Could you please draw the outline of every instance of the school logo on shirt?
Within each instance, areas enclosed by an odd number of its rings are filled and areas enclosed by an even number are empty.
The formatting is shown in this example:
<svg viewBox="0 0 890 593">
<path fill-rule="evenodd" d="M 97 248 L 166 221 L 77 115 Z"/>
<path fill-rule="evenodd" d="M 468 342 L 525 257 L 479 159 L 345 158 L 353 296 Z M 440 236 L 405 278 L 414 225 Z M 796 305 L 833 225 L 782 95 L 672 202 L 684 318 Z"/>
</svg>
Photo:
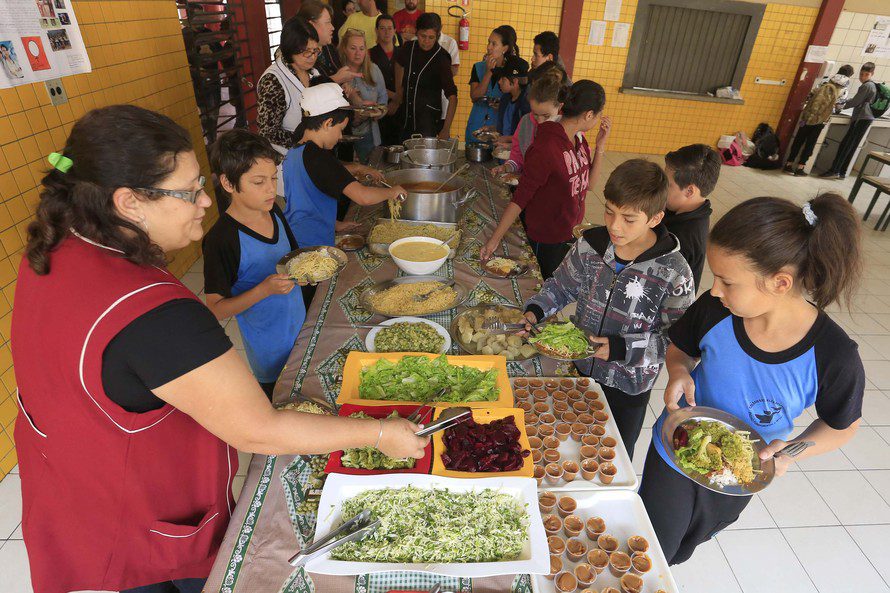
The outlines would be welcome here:
<svg viewBox="0 0 890 593">
<path fill-rule="evenodd" d="M 784 406 L 774 400 L 766 398 L 762 398 L 753 401 L 749 405 L 749 414 L 752 422 L 759 426 L 769 426 L 776 422 L 779 417 L 784 413 Z"/>
</svg>

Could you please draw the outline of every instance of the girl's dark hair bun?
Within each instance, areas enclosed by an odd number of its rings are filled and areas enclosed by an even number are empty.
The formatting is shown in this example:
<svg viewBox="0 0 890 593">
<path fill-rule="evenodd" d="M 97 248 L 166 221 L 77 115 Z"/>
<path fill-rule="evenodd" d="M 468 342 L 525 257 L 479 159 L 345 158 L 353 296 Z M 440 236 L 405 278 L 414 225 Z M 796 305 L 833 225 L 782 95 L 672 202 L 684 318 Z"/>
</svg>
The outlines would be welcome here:
<svg viewBox="0 0 890 593">
<path fill-rule="evenodd" d="M 603 88 L 599 83 L 589 80 L 579 80 L 569 87 L 560 91 L 560 102 L 563 103 L 562 113 L 564 117 L 576 117 L 588 111 L 592 111 L 596 114 L 601 113 L 605 105 L 605 92 Z"/>
</svg>

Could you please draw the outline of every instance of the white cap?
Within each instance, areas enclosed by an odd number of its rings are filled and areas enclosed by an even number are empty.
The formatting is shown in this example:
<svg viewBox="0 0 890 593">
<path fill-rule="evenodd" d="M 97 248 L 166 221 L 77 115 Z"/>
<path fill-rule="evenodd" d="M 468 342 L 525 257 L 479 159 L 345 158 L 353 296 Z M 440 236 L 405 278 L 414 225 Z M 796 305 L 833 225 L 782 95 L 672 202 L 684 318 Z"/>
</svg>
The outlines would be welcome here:
<svg viewBox="0 0 890 593">
<path fill-rule="evenodd" d="M 318 116 L 333 112 L 338 109 L 351 108 L 350 104 L 345 97 L 343 93 L 343 89 L 336 83 L 325 83 L 307 88 L 303 92 L 300 105 L 305 115 L 310 116 Z"/>
</svg>

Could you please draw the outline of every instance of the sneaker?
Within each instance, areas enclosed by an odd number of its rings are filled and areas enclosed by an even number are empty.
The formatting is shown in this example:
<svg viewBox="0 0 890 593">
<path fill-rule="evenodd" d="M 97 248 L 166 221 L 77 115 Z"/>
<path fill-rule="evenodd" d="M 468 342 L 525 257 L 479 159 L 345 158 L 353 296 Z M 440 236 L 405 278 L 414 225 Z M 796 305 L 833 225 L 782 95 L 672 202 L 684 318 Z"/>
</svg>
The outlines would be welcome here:
<svg viewBox="0 0 890 593">
<path fill-rule="evenodd" d="M 793 170 L 791 164 L 789 163 L 783 167 L 783 172 L 787 173 L 788 174 L 793 174 Z"/>
<path fill-rule="evenodd" d="M 794 176 L 805 176 L 807 175 L 803 167 L 799 168 L 797 168 L 793 173 Z"/>
<path fill-rule="evenodd" d="M 846 178 L 846 174 L 842 173 L 840 173 L 837 175 L 837 179 L 839 180 L 843 180 Z"/>
</svg>

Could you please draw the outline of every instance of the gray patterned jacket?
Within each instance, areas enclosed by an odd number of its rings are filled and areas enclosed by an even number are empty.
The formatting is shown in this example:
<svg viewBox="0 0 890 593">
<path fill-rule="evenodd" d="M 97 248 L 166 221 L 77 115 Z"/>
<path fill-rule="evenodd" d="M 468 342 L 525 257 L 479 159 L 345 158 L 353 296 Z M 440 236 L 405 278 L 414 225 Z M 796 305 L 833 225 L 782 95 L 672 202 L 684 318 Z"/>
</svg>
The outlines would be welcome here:
<svg viewBox="0 0 890 593">
<path fill-rule="evenodd" d="M 604 384 L 631 395 L 636 395 L 652 388 L 664 361 L 668 343 L 667 330 L 693 302 L 695 298 L 691 270 L 679 250 L 679 241 L 661 224 L 654 229 L 657 235 L 656 244 L 617 273 L 615 265 L 615 249 L 604 226 L 590 229 L 575 244 L 552 277 L 545 282 L 540 293 L 526 302 L 526 309 L 535 313 L 539 319 L 557 312 L 570 303 L 577 301 L 576 323 L 600 336 L 609 336 L 609 361 L 593 358 L 575 363 L 579 371 Z"/>
</svg>

